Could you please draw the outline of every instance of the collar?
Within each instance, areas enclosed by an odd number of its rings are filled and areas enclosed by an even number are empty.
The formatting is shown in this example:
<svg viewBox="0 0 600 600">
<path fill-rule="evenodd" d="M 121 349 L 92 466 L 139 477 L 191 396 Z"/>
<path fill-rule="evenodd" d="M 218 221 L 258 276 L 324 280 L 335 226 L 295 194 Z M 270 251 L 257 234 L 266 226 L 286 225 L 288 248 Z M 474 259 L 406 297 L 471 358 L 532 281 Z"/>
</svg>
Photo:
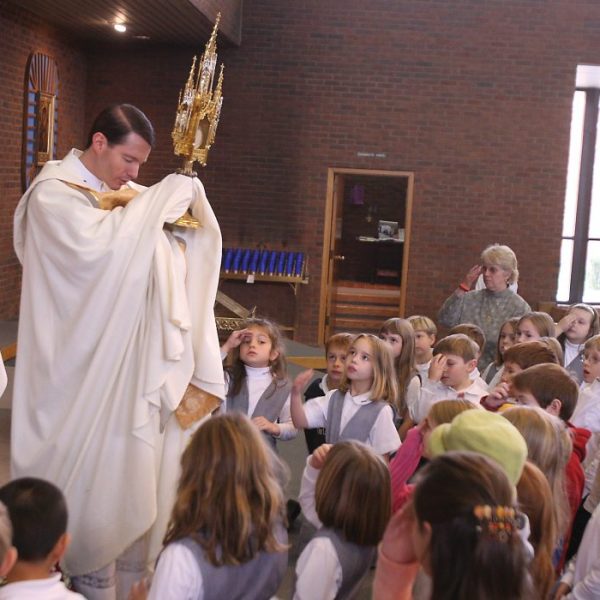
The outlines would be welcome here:
<svg viewBox="0 0 600 600">
<path fill-rule="evenodd" d="M 86 186 L 96 191 L 110 191 L 108 187 L 83 164 L 80 158 L 83 152 L 77 149 L 72 149 L 63 160 L 64 163 L 71 167 L 77 176 L 84 182 Z"/>
<path fill-rule="evenodd" d="M 348 390 L 346 393 L 346 398 L 348 398 L 356 405 L 360 406 L 371 402 L 370 391 L 354 396 Z"/>
<path fill-rule="evenodd" d="M 270 367 L 252 367 L 244 365 L 246 372 L 247 377 L 251 379 L 252 378 L 256 378 L 263 377 L 267 375 L 271 376 Z"/>
</svg>

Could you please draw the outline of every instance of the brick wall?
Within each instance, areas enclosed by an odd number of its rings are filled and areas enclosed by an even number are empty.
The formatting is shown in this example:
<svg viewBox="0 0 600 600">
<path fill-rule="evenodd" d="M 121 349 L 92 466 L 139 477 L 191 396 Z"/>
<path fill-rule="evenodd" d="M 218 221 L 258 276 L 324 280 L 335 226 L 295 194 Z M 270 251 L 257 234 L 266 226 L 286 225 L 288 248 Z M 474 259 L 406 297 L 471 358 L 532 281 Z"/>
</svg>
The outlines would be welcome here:
<svg viewBox="0 0 600 600">
<path fill-rule="evenodd" d="M 274 248 L 305 249 L 310 255 L 311 284 L 301 287 L 298 297 L 300 340 L 316 340 L 327 167 L 415 171 L 415 176 L 407 312 L 433 315 L 486 244 L 498 241 L 512 245 L 520 260 L 522 295 L 532 304 L 555 297 L 572 94 L 577 63 L 598 63 L 597 42 L 600 31 L 600 4 L 589 0 L 496 0 L 414 1 L 311 0 L 283 4 L 276 0 L 256 0 L 245 5 L 241 48 L 221 49 L 219 58 L 225 62 L 225 103 L 217 140 L 201 176 L 222 228 L 225 245 L 248 246 L 263 242 Z M 169 136 L 177 95 L 189 68 L 191 51 L 150 48 L 117 53 L 108 48 L 89 56 L 86 127 L 96 111 L 110 101 L 128 100 L 140 105 L 157 125 L 159 143 L 142 176 L 147 183 L 174 169 Z M 258 285 L 247 297 L 273 316 L 285 304 L 284 319 L 289 319 L 290 298 L 287 286 L 271 286 L 262 294 Z M 386 158 L 358 157 L 360 151 L 384 153 Z M 243 287 L 235 299 L 245 303 Z"/>
<path fill-rule="evenodd" d="M 81 144 L 85 96 L 85 84 L 87 68 L 85 56 L 77 46 L 67 41 L 65 36 L 43 23 L 36 17 L 5 2 L 0 2 L 0 140 L 0 232 L 0 319 L 12 319 L 18 316 L 20 283 L 20 267 L 13 250 L 12 237 L 13 230 L 12 221 L 15 207 L 22 192 L 21 183 L 21 168 L 25 93 L 24 89 L 28 60 L 31 53 L 40 52 L 51 56 L 57 62 L 59 75 L 58 120 L 60 129 L 58 138 L 57 157 L 63 156 L 72 146 Z"/>
</svg>

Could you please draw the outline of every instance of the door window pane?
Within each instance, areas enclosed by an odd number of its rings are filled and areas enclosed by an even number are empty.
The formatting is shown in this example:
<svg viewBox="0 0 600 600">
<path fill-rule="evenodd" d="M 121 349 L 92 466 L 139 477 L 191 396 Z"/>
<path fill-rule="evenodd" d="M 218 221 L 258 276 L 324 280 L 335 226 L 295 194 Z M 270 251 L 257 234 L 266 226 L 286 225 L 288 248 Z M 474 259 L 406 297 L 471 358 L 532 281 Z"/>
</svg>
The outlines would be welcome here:
<svg viewBox="0 0 600 600">
<path fill-rule="evenodd" d="M 588 237 L 595 238 L 600 238 L 600 208 L 600 127 L 600 123 L 597 123 L 596 132 L 596 140 L 593 173 L 593 179 L 591 197 L 591 205 L 589 229 L 589 233 Z"/>
<path fill-rule="evenodd" d="M 592 303 L 600 303 L 600 241 L 588 241 L 586 264 L 585 267 L 585 279 L 583 297 L 583 302 Z"/>
<path fill-rule="evenodd" d="M 584 116 L 585 112 L 585 102 L 586 96 L 584 91 L 576 91 L 573 99 L 569 155 L 566 188 L 563 228 L 563 237 L 570 237 L 574 235 L 579 185 Z"/>
<path fill-rule="evenodd" d="M 558 283 L 557 300 L 559 302 L 568 302 L 570 294 L 570 285 L 572 268 L 573 248 L 573 240 L 563 238 L 561 246 L 560 267 Z"/>
</svg>

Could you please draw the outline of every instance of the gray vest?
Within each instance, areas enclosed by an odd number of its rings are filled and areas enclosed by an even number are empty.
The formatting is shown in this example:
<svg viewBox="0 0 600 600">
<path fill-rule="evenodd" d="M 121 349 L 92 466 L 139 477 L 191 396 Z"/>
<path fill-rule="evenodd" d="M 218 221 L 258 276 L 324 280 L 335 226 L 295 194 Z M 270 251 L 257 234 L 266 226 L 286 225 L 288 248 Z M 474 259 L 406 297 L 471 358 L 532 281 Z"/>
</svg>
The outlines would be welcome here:
<svg viewBox="0 0 600 600">
<path fill-rule="evenodd" d="M 584 356 L 582 351 L 565 367 L 571 376 L 576 380 L 579 385 L 583 382 L 583 362 Z"/>
<path fill-rule="evenodd" d="M 356 413 L 349 420 L 342 431 L 340 431 L 341 420 L 345 394 L 337 389 L 332 395 L 329 402 L 327 417 L 326 442 L 332 444 L 342 440 L 355 440 L 366 443 L 370 433 L 380 412 L 384 409 L 387 404 L 382 401 L 375 401 L 369 402 L 360 407 Z"/>
<path fill-rule="evenodd" d="M 346 541 L 341 534 L 334 529 L 323 527 L 315 534 L 314 538 L 320 537 L 329 539 L 334 547 L 342 572 L 342 581 L 335 600 L 350 600 L 355 597 L 359 590 L 361 582 L 367 574 L 376 557 L 376 546 L 362 546 Z"/>
<path fill-rule="evenodd" d="M 270 553 L 260 552 L 251 560 L 240 565 L 226 565 L 217 567 L 208 562 L 200 545 L 190 538 L 185 538 L 179 541 L 193 552 L 202 575 L 204 600 L 265 600 L 275 595 L 286 572 L 288 557 L 287 551 Z M 288 537 L 285 528 L 280 524 L 275 527 L 275 537 L 279 543 L 286 545 Z"/>
<path fill-rule="evenodd" d="M 247 380 L 245 379 L 238 394 L 234 396 L 231 391 L 227 393 L 227 412 L 241 412 L 247 415 L 251 418 L 261 416 L 272 422 L 276 422 L 291 391 L 291 383 L 289 380 L 281 381 L 273 380 L 265 390 L 259 399 L 252 416 L 248 414 L 249 406 L 249 400 Z M 266 439 L 273 448 L 277 445 L 274 437 L 263 432 Z"/>
</svg>

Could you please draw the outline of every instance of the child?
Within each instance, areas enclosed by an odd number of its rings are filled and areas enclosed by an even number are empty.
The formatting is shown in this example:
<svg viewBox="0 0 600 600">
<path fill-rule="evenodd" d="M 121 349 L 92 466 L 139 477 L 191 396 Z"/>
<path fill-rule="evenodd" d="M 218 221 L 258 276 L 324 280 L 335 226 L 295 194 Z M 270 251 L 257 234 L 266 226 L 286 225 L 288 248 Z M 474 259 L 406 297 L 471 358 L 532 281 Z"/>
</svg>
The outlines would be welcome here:
<svg viewBox="0 0 600 600">
<path fill-rule="evenodd" d="M 413 328 L 415 335 L 415 362 L 418 373 L 423 381 L 428 377 L 430 363 L 433 356 L 433 347 L 436 341 L 437 332 L 437 328 L 433 320 L 426 316 L 415 315 L 407 319 Z"/>
<path fill-rule="evenodd" d="M 398 394 L 395 406 L 397 411 L 397 423 L 404 424 L 403 430 L 407 431 L 413 423 L 407 422 L 408 407 L 413 406 L 419 401 L 421 383 L 415 367 L 414 330 L 407 320 L 399 318 L 392 318 L 383 323 L 379 333 L 380 338 L 389 344 L 392 351 L 397 378 Z"/>
<path fill-rule="evenodd" d="M 482 398 L 481 403 L 487 410 L 495 411 L 507 409 L 514 403 L 511 396 L 512 392 L 510 385 L 514 376 L 524 370 L 532 366 L 545 363 L 558 364 L 558 360 L 554 352 L 547 343 L 541 340 L 524 343 L 518 343 L 506 350 L 504 356 L 504 366 L 500 382 L 486 397 Z"/>
<path fill-rule="evenodd" d="M 222 356 L 226 355 L 233 349 L 232 366 L 228 371 L 229 377 L 229 387 L 225 402 L 221 408 L 222 412 L 239 411 L 251 417 L 253 423 L 261 430 L 272 447 L 276 446 L 276 439 L 287 440 L 293 439 L 297 434 L 290 416 L 290 396 L 291 384 L 286 375 L 286 362 L 281 331 L 272 321 L 260 318 L 253 318 L 246 321 L 244 329 L 233 332 L 221 349 Z"/>
<path fill-rule="evenodd" d="M 483 396 L 487 394 L 487 389 L 480 381 L 471 381 L 470 374 L 476 367 L 479 350 L 477 344 L 464 334 L 454 334 L 442 339 L 436 344 L 428 378 L 423 385 L 419 402 L 410 416 L 415 423 L 420 423 L 425 417 L 434 403 L 444 399 L 463 398 L 477 404 Z"/>
<path fill-rule="evenodd" d="M 21 478 L 12 481 L 0 488 L 0 499 L 8 511 L 13 530 L 13 543 L 16 549 L 16 562 L 6 577 L 7 584 L 0 589 L 0 599 L 5 600 L 18 600 L 24 598 L 67 600 L 85 599 L 82 595 L 69 591 L 61 580 L 61 573 L 56 571 L 56 566 L 63 556 L 69 543 L 69 537 L 67 533 L 67 508 L 63 494 L 56 486 L 44 480 L 33 478 Z"/>
<path fill-rule="evenodd" d="M 519 319 L 517 326 L 516 342 L 521 343 L 528 342 L 537 340 L 541 337 L 553 337 L 555 330 L 555 325 L 553 320 L 547 313 L 535 311 L 526 314 Z"/>
<path fill-rule="evenodd" d="M 201 600 L 205 598 L 245 598 L 258 600 L 270 597 L 277 591 L 287 566 L 287 533 L 283 525 L 285 505 L 280 480 L 283 466 L 245 415 L 237 412 L 210 418 L 195 432 L 181 459 L 181 476 L 169 525 L 148 596 L 149 600 Z M 145 583 L 139 582 L 132 593 L 131 600 L 140 600 L 146 597 Z"/>
<path fill-rule="evenodd" d="M 570 511 L 565 482 L 566 468 L 572 449 L 572 444 L 564 424 L 558 419 L 539 409 L 528 407 L 516 406 L 505 411 L 501 414 L 520 431 L 527 443 L 528 457 L 545 475 L 552 491 L 553 505 L 553 520 L 556 537 L 552 541 L 553 549 L 569 527 L 569 517 Z"/>
<path fill-rule="evenodd" d="M 529 568 L 539 599 L 547 599 L 555 579 L 555 575 L 552 563 L 552 555 L 556 545 L 557 538 L 554 519 L 553 497 L 548 480 L 542 471 L 532 462 L 528 460 L 524 466 L 522 474 L 517 485 L 517 495 L 519 508 L 526 514 L 529 520 L 530 530 L 529 539 L 533 547 L 534 555 Z"/>
<path fill-rule="evenodd" d="M 504 354 L 508 348 L 512 347 L 515 343 L 517 324 L 520 318 L 514 317 L 504 322 L 499 333 L 496 350 L 496 357 L 494 361 L 488 365 L 481 376 L 488 385 L 492 390 L 500 381 L 504 367 Z"/>
<path fill-rule="evenodd" d="M 301 391 L 312 376 L 311 369 L 298 375 L 293 384 L 291 396 L 291 412 L 294 425 L 300 428 L 326 427 L 327 443 L 335 443 L 340 440 L 354 439 L 367 444 L 378 454 L 383 455 L 395 452 L 400 445 L 400 439 L 394 424 L 394 414 L 391 406 L 397 396 L 397 388 L 391 351 L 386 343 L 372 334 L 358 334 L 350 347 L 346 362 L 344 375 L 338 389 L 328 392 L 325 396 L 309 400 L 306 404 L 302 404 Z"/>
<path fill-rule="evenodd" d="M 571 422 L 575 427 L 587 429 L 592 434 L 586 445 L 586 457 L 583 464 L 585 480 L 582 504 L 579 509 L 574 523 L 572 539 L 567 559 L 571 557 L 576 551 L 582 537 L 585 526 L 592 514 L 584 506 L 598 469 L 600 454 L 600 335 L 596 335 L 587 340 L 584 347 L 583 376 L 583 383 L 579 391 L 579 396 L 575 410 L 571 418 Z"/>
<path fill-rule="evenodd" d="M 333 446 L 324 444 L 308 458 L 302 481 L 300 497 L 303 513 L 312 524 L 320 529 L 300 555 L 296 568 L 295 600 L 322 598 L 353 598 L 376 556 L 376 547 L 382 536 L 390 515 L 389 473 L 385 464 L 370 448 L 356 441 L 342 441 Z"/>
<path fill-rule="evenodd" d="M 412 488 L 407 482 L 415 472 L 422 458 L 429 458 L 427 447 L 427 440 L 432 430 L 444 423 L 449 423 L 459 414 L 467 410 L 476 409 L 478 406 L 466 400 L 458 399 L 454 400 L 441 400 L 432 406 L 426 418 L 417 426 L 409 430 L 406 439 L 389 464 L 392 489 L 392 509 L 394 513 L 400 510 L 410 495 Z"/>
<path fill-rule="evenodd" d="M 523 600 L 535 597 L 528 576 L 524 547 L 517 531 L 517 513 L 514 501 L 514 486 L 500 467 L 488 458 L 469 452 L 453 452 L 436 458 L 423 469 L 417 482 L 412 503 L 392 517 L 379 548 L 379 555 L 373 590 L 374 600 L 409 600 L 412 596 L 412 586 L 420 563 L 432 580 L 431 598 L 453 598 L 497 600 L 515 599 Z"/>
<path fill-rule="evenodd" d="M 476 325 L 469 323 L 463 323 L 451 328 L 448 334 L 451 335 L 460 333 L 464 334 L 475 342 L 479 349 L 477 356 L 478 365 L 481 358 L 481 349 L 485 347 L 486 339 L 482 329 Z M 480 372 L 478 366 L 471 372 L 470 376 L 473 381 L 480 380 L 482 384 L 487 386 L 487 383 L 480 378 Z"/>
<path fill-rule="evenodd" d="M 575 379 L 581 384 L 583 380 L 583 355 L 584 345 L 587 340 L 600 332 L 600 318 L 594 307 L 581 303 L 571 306 L 567 314 L 556 324 L 555 333 L 564 351 L 564 366 Z"/>
<path fill-rule="evenodd" d="M 353 338 L 352 334 L 346 333 L 339 333 L 333 335 L 327 340 L 325 350 L 326 350 L 327 372 L 321 379 L 317 379 L 311 383 L 304 393 L 305 401 L 313 398 L 322 396 L 331 390 L 338 388 L 344 373 L 344 366 L 348 351 Z M 304 429 L 308 452 L 310 455 L 320 446 L 326 442 L 324 428 Z"/>
<path fill-rule="evenodd" d="M 570 526 L 565 537 L 565 553 L 571 533 L 571 527 L 582 498 L 585 480 L 583 469 L 581 464 L 585 458 L 586 451 L 585 447 L 591 433 L 585 429 L 574 427 L 569 421 L 574 411 L 578 396 L 578 385 L 563 368 L 557 365 L 547 364 L 542 364 L 531 367 L 516 375 L 512 380 L 513 395 L 518 404 L 533 406 L 537 406 L 558 417 L 566 424 L 569 429 L 573 445 L 573 449 L 566 468 L 568 498 L 571 511 L 569 517 Z M 564 553 L 558 566 L 562 567 L 566 555 Z"/>
</svg>

